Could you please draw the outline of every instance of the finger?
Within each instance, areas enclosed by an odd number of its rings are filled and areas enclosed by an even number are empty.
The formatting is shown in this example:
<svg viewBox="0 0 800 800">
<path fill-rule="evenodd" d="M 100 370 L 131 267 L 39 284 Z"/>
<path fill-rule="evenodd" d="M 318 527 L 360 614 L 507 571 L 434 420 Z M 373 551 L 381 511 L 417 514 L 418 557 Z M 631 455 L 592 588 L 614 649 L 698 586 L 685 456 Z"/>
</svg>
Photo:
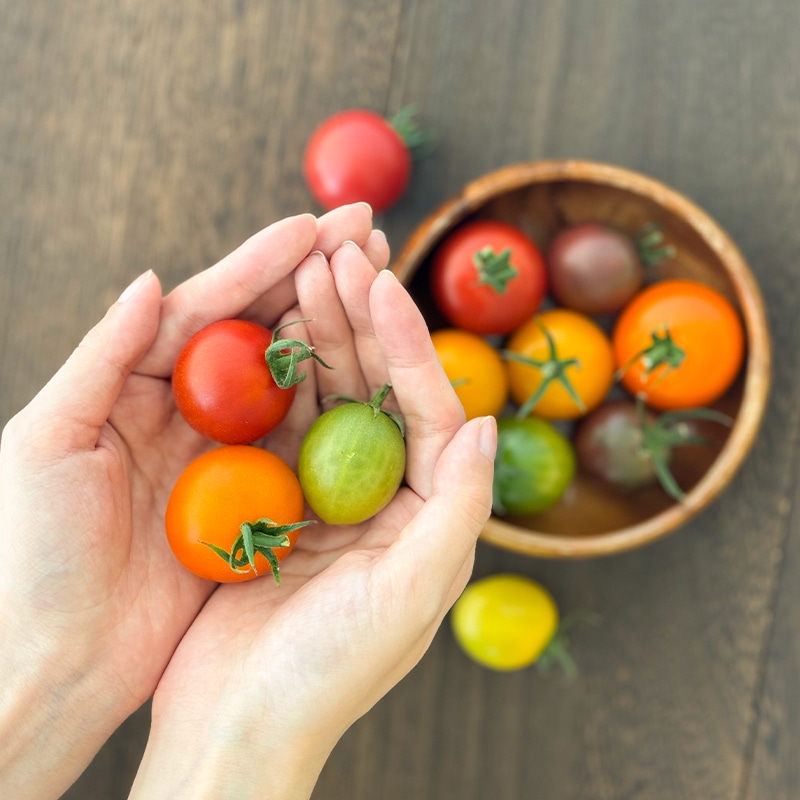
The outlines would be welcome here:
<svg viewBox="0 0 800 800">
<path fill-rule="evenodd" d="M 373 230 L 362 249 L 377 272 L 387 268 L 390 260 L 390 250 L 388 242 L 384 233 L 379 230 Z"/>
<path fill-rule="evenodd" d="M 366 203 L 360 202 L 339 207 L 321 216 L 317 221 L 317 237 L 313 248 L 321 251 L 329 258 L 346 241 L 352 241 L 361 246 L 367 242 L 372 231 L 372 208 Z"/>
<path fill-rule="evenodd" d="M 338 292 L 332 271 L 328 261 L 322 253 L 317 253 L 315 257 L 309 257 L 298 269 L 295 276 L 300 311 L 304 318 L 311 320 L 308 324 L 309 342 L 313 345 L 315 353 L 333 369 L 315 369 L 320 400 L 331 394 L 339 394 L 360 399 L 366 392 L 366 386 L 357 355 L 353 332 Z"/>
<path fill-rule="evenodd" d="M 269 298 L 275 320 L 295 302 L 292 282 L 285 281 L 286 276 L 306 257 L 313 247 L 317 230 L 315 217 L 307 213 L 276 222 L 253 236 L 214 266 L 185 281 L 164 298 L 161 327 L 155 346 L 141 366 L 143 372 L 164 377 L 170 374 L 178 353 L 190 336 L 214 321 L 239 316 L 277 285 L 283 289 L 277 305 Z M 260 310 L 261 315 L 268 313 L 262 303 Z"/>
<path fill-rule="evenodd" d="M 157 334 L 161 301 L 160 280 L 149 270 L 130 285 L 97 325 L 89 332 L 63 365 L 23 411 L 27 419 L 47 432 L 46 437 L 41 437 L 41 443 L 50 457 L 62 457 L 76 451 L 93 449 L 97 443 L 100 429 L 106 422 L 128 376 L 151 346 Z"/>
<path fill-rule="evenodd" d="M 469 578 L 476 541 L 491 512 L 492 500 L 492 486 L 497 439 L 496 421 L 492 416 L 472 419 L 462 426 L 443 450 L 434 470 L 431 496 L 382 557 L 386 568 L 399 574 L 408 572 L 407 566 L 412 560 L 418 572 L 415 582 L 429 608 L 439 609 L 442 616 L 455 601 Z M 425 559 L 418 559 L 419 552 L 425 552 Z"/>
<path fill-rule="evenodd" d="M 372 284 L 369 300 L 371 317 L 376 336 L 384 356 L 396 399 L 405 421 L 408 458 L 406 473 L 407 484 L 425 500 L 431 493 L 434 468 L 445 447 L 464 422 L 464 411 L 443 369 L 434 349 L 427 326 L 419 310 L 405 289 L 390 271 L 383 270 Z"/>
<path fill-rule="evenodd" d="M 389 377 L 385 359 L 376 337 L 369 302 L 371 288 L 378 275 L 372 264 L 362 250 L 352 242 L 345 242 L 334 254 L 331 260 L 331 270 L 335 285 L 351 329 L 356 355 L 366 382 L 366 391 L 371 394 L 388 381 Z"/>
</svg>

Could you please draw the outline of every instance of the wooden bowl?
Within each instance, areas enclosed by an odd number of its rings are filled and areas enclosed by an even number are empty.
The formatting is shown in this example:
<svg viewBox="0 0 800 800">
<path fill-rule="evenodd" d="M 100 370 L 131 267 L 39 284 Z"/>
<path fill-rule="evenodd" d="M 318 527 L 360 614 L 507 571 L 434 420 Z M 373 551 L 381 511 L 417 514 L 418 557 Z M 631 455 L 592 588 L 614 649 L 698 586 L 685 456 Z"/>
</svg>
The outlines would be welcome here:
<svg viewBox="0 0 800 800">
<path fill-rule="evenodd" d="M 559 503 L 543 513 L 526 518 L 509 520 L 492 516 L 482 532 L 482 539 L 495 545 L 531 556 L 568 558 L 599 556 L 630 549 L 655 540 L 682 525 L 718 496 L 744 460 L 755 439 L 763 417 L 770 383 L 771 349 L 768 324 L 760 290 L 739 249 L 717 223 L 686 197 L 657 181 L 626 169 L 593 162 L 567 160 L 526 163 L 506 167 L 475 180 L 423 221 L 411 236 L 391 268 L 416 299 L 432 330 L 449 325 L 436 310 L 429 291 L 429 264 L 438 244 L 461 223 L 478 218 L 500 219 L 523 229 L 544 251 L 555 232 L 566 225 L 584 221 L 606 222 L 634 234 L 648 223 L 657 222 L 677 254 L 649 272 L 649 280 L 676 277 L 695 279 L 722 291 L 741 313 L 747 338 L 746 361 L 735 384 L 715 406 L 735 418 L 731 429 L 721 432 L 716 425 L 714 446 L 677 448 L 672 466 L 675 477 L 687 493 L 683 500 L 675 503 L 659 486 L 622 495 L 580 474 Z"/>
</svg>

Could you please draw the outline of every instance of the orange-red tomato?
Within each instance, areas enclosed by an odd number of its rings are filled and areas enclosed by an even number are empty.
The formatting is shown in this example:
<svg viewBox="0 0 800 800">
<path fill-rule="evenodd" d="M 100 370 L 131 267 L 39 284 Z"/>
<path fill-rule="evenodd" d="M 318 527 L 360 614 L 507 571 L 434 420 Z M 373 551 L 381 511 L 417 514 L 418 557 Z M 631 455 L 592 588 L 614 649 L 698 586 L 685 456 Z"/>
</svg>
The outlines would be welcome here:
<svg viewBox="0 0 800 800">
<path fill-rule="evenodd" d="M 467 420 L 482 416 L 500 414 L 508 399 L 508 375 L 499 351 L 479 335 L 459 329 L 449 328 L 435 331 L 431 334 L 431 339 L 447 376 L 464 408 Z"/>
<path fill-rule="evenodd" d="M 616 365 L 622 372 L 621 382 L 632 394 L 641 394 L 647 405 L 660 410 L 701 407 L 712 403 L 725 393 L 736 377 L 744 360 L 745 340 L 743 325 L 737 312 L 729 301 L 716 290 L 695 281 L 675 279 L 656 282 L 638 293 L 619 315 L 612 336 Z M 671 338 L 680 353 L 676 367 L 666 364 L 652 366 L 644 352 L 659 338 L 663 348 L 666 336 Z"/>
<path fill-rule="evenodd" d="M 213 449 L 192 461 L 179 478 L 172 491 L 166 511 L 166 529 L 168 541 L 176 557 L 188 569 L 201 577 L 218 582 L 246 581 L 271 572 L 271 566 L 267 558 L 258 551 L 255 555 L 256 572 L 246 567 L 237 572 L 208 544 L 229 552 L 239 536 L 241 524 L 267 519 L 281 526 L 299 523 L 303 518 L 304 501 L 299 481 L 289 466 L 273 453 L 249 445 L 231 445 Z M 288 546 L 274 547 L 272 551 L 279 562 L 294 548 L 300 530 L 287 532 Z"/>
<path fill-rule="evenodd" d="M 531 412 L 545 418 L 566 420 L 581 417 L 601 403 L 613 383 L 614 365 L 611 343 L 605 332 L 589 317 L 579 312 L 564 308 L 551 308 L 536 315 L 514 332 L 506 346 L 511 397 L 522 408 L 535 395 L 545 380 L 549 381 Z M 541 366 L 524 363 L 514 359 L 520 356 L 539 363 Z M 572 397 L 563 382 L 568 380 L 579 400 Z M 552 372 L 560 373 L 561 379 L 557 376 L 547 377 Z"/>
</svg>

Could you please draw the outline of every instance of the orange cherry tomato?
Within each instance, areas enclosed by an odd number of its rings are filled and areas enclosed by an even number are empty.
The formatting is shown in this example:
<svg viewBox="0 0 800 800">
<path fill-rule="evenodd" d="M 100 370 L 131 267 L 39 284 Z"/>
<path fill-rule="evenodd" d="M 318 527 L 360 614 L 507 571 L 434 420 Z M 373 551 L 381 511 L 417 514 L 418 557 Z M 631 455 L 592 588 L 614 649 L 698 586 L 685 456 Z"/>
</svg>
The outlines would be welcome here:
<svg viewBox="0 0 800 800">
<path fill-rule="evenodd" d="M 551 308 L 536 315 L 516 330 L 507 342 L 506 355 L 511 397 L 522 410 L 536 401 L 528 411 L 538 416 L 555 420 L 566 420 L 581 417 L 601 403 L 612 385 L 614 376 L 614 360 L 609 336 L 590 318 L 579 312 L 564 308 Z"/>
<path fill-rule="evenodd" d="M 716 290 L 695 281 L 675 279 L 656 282 L 638 293 L 619 315 L 612 336 L 616 366 L 621 372 L 621 382 L 632 394 L 640 394 L 649 406 L 661 410 L 701 407 L 711 404 L 725 393 L 736 377 L 743 363 L 745 348 L 745 335 L 740 317 L 730 302 Z M 655 344 L 666 356 L 666 362 L 660 364 L 658 355 L 650 347 Z"/>
<path fill-rule="evenodd" d="M 243 544 L 239 541 L 239 566 L 235 569 L 220 553 L 237 549 L 237 540 L 242 534 L 242 523 L 249 523 L 254 530 L 253 537 L 271 551 L 277 563 L 285 558 L 295 546 L 302 523 L 304 500 L 298 479 L 289 466 L 273 453 L 249 445 L 231 445 L 213 449 L 191 462 L 175 484 L 168 503 L 165 522 L 168 541 L 177 559 L 188 569 L 201 577 L 218 582 L 246 581 L 271 572 L 279 581 L 279 573 L 268 554 L 255 547 L 254 569 L 247 562 Z M 262 520 L 287 527 L 284 544 L 269 546 L 271 534 L 278 530 Z"/>
<path fill-rule="evenodd" d="M 500 414 L 508 399 L 508 374 L 499 351 L 479 335 L 459 329 L 449 328 L 435 331 L 430 336 L 447 376 L 464 408 L 467 420 L 482 416 Z"/>
</svg>

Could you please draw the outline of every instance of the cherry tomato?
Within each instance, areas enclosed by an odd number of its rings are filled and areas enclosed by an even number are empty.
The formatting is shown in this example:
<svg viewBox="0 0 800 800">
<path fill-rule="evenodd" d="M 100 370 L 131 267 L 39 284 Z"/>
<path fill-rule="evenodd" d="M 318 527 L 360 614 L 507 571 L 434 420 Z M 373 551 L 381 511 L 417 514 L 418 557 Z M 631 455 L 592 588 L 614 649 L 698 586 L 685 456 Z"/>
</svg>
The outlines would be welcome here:
<svg viewBox="0 0 800 800">
<path fill-rule="evenodd" d="M 298 475 L 307 503 L 323 521 L 333 524 L 354 524 L 372 517 L 388 504 L 397 492 L 405 473 L 406 455 L 404 438 L 397 420 L 380 408 L 390 388 L 387 383 L 369 403 L 350 401 L 333 408 L 320 415 L 304 437 L 299 454 Z"/>
<path fill-rule="evenodd" d="M 603 330 L 592 320 L 579 312 L 564 308 L 552 308 L 537 314 L 516 330 L 507 343 L 505 352 L 509 374 L 511 397 L 520 407 L 521 415 L 531 412 L 548 419 L 574 419 L 584 415 L 601 403 L 612 385 L 614 377 L 614 363 L 611 342 Z"/>
<path fill-rule="evenodd" d="M 431 333 L 431 339 L 444 370 L 465 410 L 467 420 L 486 415 L 499 415 L 508 400 L 508 378 L 506 368 L 497 349 L 480 336 L 460 329 L 441 329 Z"/>
<path fill-rule="evenodd" d="M 441 312 L 456 327 L 480 334 L 507 334 L 532 315 L 540 306 L 547 288 L 547 275 L 544 260 L 536 244 L 518 228 L 498 221 L 478 220 L 462 225 L 446 238 L 437 250 L 432 261 L 431 276 L 433 297 Z"/>
<path fill-rule="evenodd" d="M 575 453 L 571 442 L 549 422 L 540 418 L 531 416 L 523 419 L 503 418 L 498 421 L 498 442 L 493 483 L 493 511 L 499 515 L 527 515 L 541 512 L 558 502 L 574 478 L 576 467 Z"/>
<path fill-rule="evenodd" d="M 733 421 L 724 414 L 705 408 L 674 410 L 657 415 L 644 407 L 642 401 L 618 400 L 603 404 L 579 423 L 573 439 L 579 466 L 589 474 L 612 486 L 626 490 L 636 489 L 658 482 L 673 499 L 680 501 L 686 496 L 669 469 L 675 448 L 692 444 L 708 444 L 709 440 L 698 432 L 695 422 L 705 420 L 729 426 Z"/>
<path fill-rule="evenodd" d="M 541 584 L 524 576 L 511 574 L 498 574 L 475 580 L 469 584 L 454 605 L 451 614 L 451 626 L 456 641 L 470 658 L 483 666 L 499 671 L 510 671 L 525 668 L 540 659 L 557 637 L 560 620 L 559 610 L 552 596 Z"/>
<path fill-rule="evenodd" d="M 288 465 L 272 453 L 253 446 L 235 445 L 213 449 L 191 462 L 178 479 L 170 495 L 165 518 L 167 539 L 177 559 L 190 571 L 206 579 L 219 582 L 237 582 L 250 580 L 271 571 L 279 581 L 278 562 L 284 559 L 295 546 L 300 530 L 307 522 L 303 521 L 304 501 L 298 480 Z M 252 564 L 247 556 L 244 540 L 247 534 L 255 544 Z M 243 528 L 246 524 L 250 527 L 249 535 Z"/>
<path fill-rule="evenodd" d="M 361 201 L 368 202 L 376 213 L 386 210 L 398 200 L 405 190 L 410 179 L 412 160 L 410 148 L 397 128 L 379 114 L 366 110 L 354 109 L 340 112 L 324 121 L 315 131 L 307 144 L 303 164 L 305 179 L 310 190 L 321 206 L 327 210 L 346 204 Z"/>
<path fill-rule="evenodd" d="M 297 363 L 308 358 L 314 358 L 324 364 L 305 343 L 297 340 L 276 340 L 277 328 L 274 333 L 256 323 L 237 319 L 217 321 L 202 329 L 189 339 L 179 355 L 172 376 L 173 395 L 179 411 L 193 428 L 208 438 L 224 444 L 245 444 L 254 442 L 274 429 L 286 416 L 295 396 L 295 384 L 304 377 L 296 373 Z"/>
<path fill-rule="evenodd" d="M 638 291 L 644 281 L 644 267 L 635 243 L 627 234 L 600 223 L 588 222 L 570 226 L 561 230 L 550 243 L 546 257 L 552 294 L 560 304 L 587 314 L 602 314 L 616 312 Z"/>
<path fill-rule="evenodd" d="M 621 382 L 631 393 L 642 396 L 650 407 L 663 410 L 707 406 L 720 398 L 732 384 L 743 363 L 745 347 L 744 329 L 738 313 L 727 299 L 714 289 L 695 281 L 678 279 L 657 282 L 645 288 L 625 307 L 618 317 L 612 336 L 615 360 L 621 374 Z"/>
</svg>

